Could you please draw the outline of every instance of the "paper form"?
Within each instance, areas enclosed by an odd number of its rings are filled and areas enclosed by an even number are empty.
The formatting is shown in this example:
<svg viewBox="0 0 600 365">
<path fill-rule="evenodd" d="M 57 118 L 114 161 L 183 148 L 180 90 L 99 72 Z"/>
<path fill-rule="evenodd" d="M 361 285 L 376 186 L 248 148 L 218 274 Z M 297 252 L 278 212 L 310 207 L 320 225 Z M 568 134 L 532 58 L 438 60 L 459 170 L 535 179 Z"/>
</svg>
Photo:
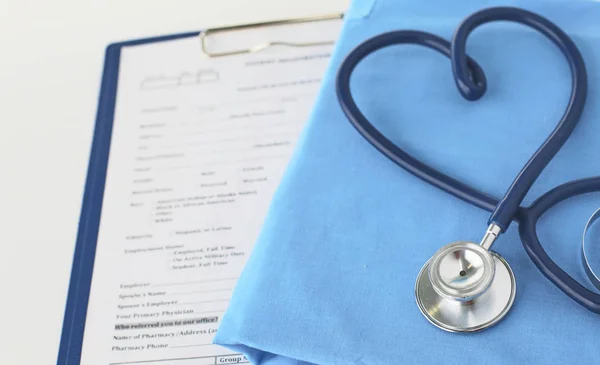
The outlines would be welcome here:
<svg viewBox="0 0 600 365">
<path fill-rule="evenodd" d="M 201 51 L 197 37 L 122 48 L 117 97 L 106 184 L 81 359 L 82 365 L 151 364 L 170 365 L 247 363 L 243 356 L 211 343 L 237 280 L 257 237 L 271 199 L 293 150 L 297 138 L 310 112 L 332 49 L 331 45 L 302 48 L 276 47 L 260 53 L 209 59 Z M 342 21 L 286 26 L 287 32 L 309 34 L 335 40 Z M 232 37 L 230 47 L 249 38 Z M 260 35 L 273 30 L 255 30 Z"/>
</svg>

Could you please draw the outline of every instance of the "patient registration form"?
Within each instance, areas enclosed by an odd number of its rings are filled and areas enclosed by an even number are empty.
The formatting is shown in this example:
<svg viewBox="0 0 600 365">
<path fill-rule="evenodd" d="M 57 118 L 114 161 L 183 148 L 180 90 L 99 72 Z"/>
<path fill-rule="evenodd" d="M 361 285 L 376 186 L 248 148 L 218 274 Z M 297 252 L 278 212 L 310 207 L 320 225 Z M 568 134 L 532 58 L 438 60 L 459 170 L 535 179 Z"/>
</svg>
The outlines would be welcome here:
<svg viewBox="0 0 600 365">
<path fill-rule="evenodd" d="M 209 59 L 202 51 L 198 37 L 122 48 L 110 153 L 81 358 L 82 365 L 153 364 L 167 365 L 248 363 L 242 355 L 214 345 L 212 341 L 240 273 L 257 237 L 271 199 L 290 157 L 299 134 L 311 110 L 330 56 L 332 45 L 305 47 L 272 47 L 262 52 Z M 342 23 L 338 21 L 286 26 L 286 36 L 300 34 L 334 40 Z M 228 46 L 243 46 L 249 39 L 231 35 Z"/>
</svg>

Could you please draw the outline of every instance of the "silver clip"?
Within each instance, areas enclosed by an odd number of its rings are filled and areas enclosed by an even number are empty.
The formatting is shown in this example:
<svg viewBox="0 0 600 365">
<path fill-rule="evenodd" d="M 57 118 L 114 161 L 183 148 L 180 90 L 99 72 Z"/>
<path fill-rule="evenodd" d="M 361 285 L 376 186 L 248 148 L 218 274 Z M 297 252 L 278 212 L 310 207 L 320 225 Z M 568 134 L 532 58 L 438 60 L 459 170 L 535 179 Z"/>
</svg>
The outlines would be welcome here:
<svg viewBox="0 0 600 365">
<path fill-rule="evenodd" d="M 343 13 L 333 14 L 309 17 L 284 19 L 264 22 L 244 24 L 220 27 L 206 29 L 199 34 L 202 50 L 208 57 L 219 57 L 259 52 L 270 47 L 279 45 L 295 47 L 307 47 L 333 44 L 336 40 L 331 40 L 311 42 L 297 42 L 275 41 L 271 41 L 255 45 L 249 48 L 222 52 L 212 52 L 207 49 L 206 42 L 207 37 L 216 33 L 244 30 L 248 29 L 261 27 L 285 25 L 297 23 L 302 23 L 342 19 Z"/>
</svg>

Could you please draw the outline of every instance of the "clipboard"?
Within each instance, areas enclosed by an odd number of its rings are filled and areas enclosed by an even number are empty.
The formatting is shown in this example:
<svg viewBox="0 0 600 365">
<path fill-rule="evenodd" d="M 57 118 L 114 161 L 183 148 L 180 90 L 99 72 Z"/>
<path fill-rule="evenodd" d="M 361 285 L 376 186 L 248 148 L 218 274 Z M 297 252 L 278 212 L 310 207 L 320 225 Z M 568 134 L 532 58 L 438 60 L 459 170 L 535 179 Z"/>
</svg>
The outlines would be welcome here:
<svg viewBox="0 0 600 365">
<path fill-rule="evenodd" d="M 259 52 L 273 46 L 304 47 L 331 44 L 336 40 L 301 42 L 288 42 L 284 40 L 273 40 L 263 43 L 249 45 L 249 48 L 218 51 L 212 50 L 208 41 L 217 34 L 233 32 L 262 27 L 279 26 L 296 23 L 302 23 L 342 19 L 343 13 L 327 15 L 286 19 L 213 28 L 208 28 L 202 31 L 191 32 L 119 42 L 109 45 L 106 49 L 93 137 L 75 246 L 67 299 L 65 309 L 57 362 L 58 365 L 76 365 L 80 363 L 84 333 L 96 251 L 111 142 L 118 84 L 121 51 L 125 47 L 141 45 L 194 37 L 198 37 L 198 45 L 206 56 L 213 58 Z"/>
</svg>

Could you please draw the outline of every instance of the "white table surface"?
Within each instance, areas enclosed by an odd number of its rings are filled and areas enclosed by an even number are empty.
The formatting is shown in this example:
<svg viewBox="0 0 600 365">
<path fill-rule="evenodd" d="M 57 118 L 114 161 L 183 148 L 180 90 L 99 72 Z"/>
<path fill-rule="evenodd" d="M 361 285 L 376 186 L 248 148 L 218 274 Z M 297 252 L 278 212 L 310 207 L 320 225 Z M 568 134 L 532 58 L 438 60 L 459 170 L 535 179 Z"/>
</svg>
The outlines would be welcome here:
<svg viewBox="0 0 600 365">
<path fill-rule="evenodd" d="M 0 325 L 0 365 L 42 365 L 56 363 L 75 240 L 95 117 L 105 46 L 116 41 L 197 30 L 209 26 L 345 11 L 349 0 L 162 0 L 94 0 L 15 1 L 1 0 L 0 5 Z"/>
</svg>

